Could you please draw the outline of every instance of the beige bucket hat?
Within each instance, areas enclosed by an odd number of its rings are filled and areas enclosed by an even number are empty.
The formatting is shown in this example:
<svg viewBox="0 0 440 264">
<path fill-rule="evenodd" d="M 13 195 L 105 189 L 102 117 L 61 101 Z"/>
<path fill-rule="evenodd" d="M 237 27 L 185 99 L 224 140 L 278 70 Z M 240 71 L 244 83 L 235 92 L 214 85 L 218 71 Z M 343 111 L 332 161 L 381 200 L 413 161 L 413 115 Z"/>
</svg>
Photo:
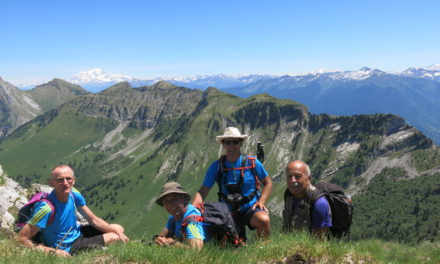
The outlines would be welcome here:
<svg viewBox="0 0 440 264">
<path fill-rule="evenodd" d="M 191 195 L 184 191 L 183 190 L 180 184 L 176 182 L 168 182 L 162 186 L 160 194 L 156 201 L 157 204 L 161 206 L 163 206 L 163 204 L 162 200 L 165 196 L 169 194 L 176 193 L 185 195 L 188 199 L 188 202 L 191 198 Z"/>
<path fill-rule="evenodd" d="M 241 139 L 244 141 L 246 141 L 248 139 L 248 135 L 242 135 L 238 129 L 239 128 L 233 127 L 227 127 L 225 130 L 223 135 L 220 135 L 216 137 L 216 141 L 220 144 L 222 144 L 222 140 L 228 138 L 232 138 Z"/>
</svg>

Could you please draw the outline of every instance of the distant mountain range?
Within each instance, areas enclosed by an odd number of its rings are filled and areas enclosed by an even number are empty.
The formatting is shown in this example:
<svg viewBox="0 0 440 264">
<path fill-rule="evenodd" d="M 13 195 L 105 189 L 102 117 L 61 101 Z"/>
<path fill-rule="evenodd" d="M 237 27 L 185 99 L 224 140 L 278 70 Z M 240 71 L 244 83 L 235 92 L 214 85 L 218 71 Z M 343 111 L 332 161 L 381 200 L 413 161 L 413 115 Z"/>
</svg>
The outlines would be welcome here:
<svg viewBox="0 0 440 264">
<path fill-rule="evenodd" d="M 130 83 L 132 87 L 150 86 L 160 81 L 166 81 L 175 85 L 189 87 L 203 90 L 209 87 L 225 88 L 245 85 L 264 79 L 269 79 L 275 77 L 272 75 L 248 75 L 234 76 L 222 74 L 214 75 L 200 75 L 192 77 L 160 77 L 148 79 L 141 79 L 133 78 L 127 75 L 107 73 L 102 71 L 102 69 L 97 68 L 85 71 L 79 73 L 73 77 L 66 80 L 67 81 L 75 84 L 80 85 L 90 92 L 99 92 L 117 83 L 126 81 Z"/>
<path fill-rule="evenodd" d="M 267 93 L 278 98 L 289 99 L 303 103 L 308 106 L 311 113 L 324 113 L 338 115 L 369 114 L 378 113 L 392 113 L 403 117 L 410 123 L 415 126 L 437 143 L 440 144 L 440 96 L 440 63 L 423 68 L 411 68 L 398 73 L 389 73 L 376 69 L 365 67 L 355 71 L 344 71 L 320 72 L 301 75 L 285 75 L 281 76 L 267 75 L 252 75 L 232 76 L 223 74 L 176 78 L 156 78 L 143 80 L 132 78 L 126 75 L 106 73 L 99 69 L 81 72 L 67 81 L 80 85 L 91 92 L 97 92 L 122 81 L 127 81 L 134 87 L 150 86 L 159 81 L 164 80 L 175 85 L 204 90 L 209 87 L 215 87 L 236 95 L 244 97 L 262 93 Z"/>
<path fill-rule="evenodd" d="M 410 124 L 414 125 L 438 144 L 440 144 L 440 72 L 437 68 L 427 69 L 410 69 L 398 74 L 393 74 L 365 67 L 357 71 L 333 72 L 295 76 L 285 76 L 259 81 L 243 86 L 227 88 L 223 90 L 243 97 L 247 97 L 256 94 L 267 93 L 275 97 L 294 100 L 302 103 L 308 106 L 312 113 L 325 113 L 335 115 L 352 115 L 361 114 L 392 113 L 405 118 Z"/>
<path fill-rule="evenodd" d="M 146 86 L 154 84 L 162 80 L 172 83 L 176 85 L 200 89 L 205 89 L 209 87 L 215 87 L 221 89 L 244 86 L 262 80 L 281 78 L 287 76 L 293 77 L 310 76 L 319 76 L 328 72 L 319 71 L 315 73 L 294 75 L 259 75 L 255 74 L 241 75 L 228 75 L 224 74 L 208 75 L 200 75 L 189 77 L 161 77 L 141 79 L 117 73 L 108 73 L 99 68 L 95 68 L 87 71 L 83 71 L 70 78 L 64 79 L 68 82 L 79 85 L 91 92 L 99 92 L 112 85 L 120 82 L 127 81 L 134 87 Z M 440 64 L 436 64 L 421 68 L 410 68 L 404 71 L 397 73 L 387 73 L 401 76 L 420 78 L 436 81 L 440 81 Z M 335 71 L 331 72 L 340 79 L 357 79 L 365 77 L 365 67 L 357 71 Z M 16 86 L 20 88 L 31 88 L 37 85 L 27 84 L 23 85 L 17 84 Z"/>
</svg>

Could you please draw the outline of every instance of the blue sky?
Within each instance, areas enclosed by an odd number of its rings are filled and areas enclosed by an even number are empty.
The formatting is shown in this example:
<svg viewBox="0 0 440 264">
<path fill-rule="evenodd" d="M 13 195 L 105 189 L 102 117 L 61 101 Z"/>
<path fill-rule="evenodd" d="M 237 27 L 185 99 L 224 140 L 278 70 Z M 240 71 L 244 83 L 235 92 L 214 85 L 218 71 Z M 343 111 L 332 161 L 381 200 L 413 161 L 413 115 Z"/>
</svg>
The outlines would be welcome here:
<svg viewBox="0 0 440 264">
<path fill-rule="evenodd" d="M 421 67 L 440 63 L 440 0 L 399 1 L 393 0 L 348 1 L 264 0 L 236 0 L 232 1 L 142 0 L 107 1 L 95 0 L 34 0 L 0 0 L 0 77 L 14 84 L 70 77 L 81 71 L 101 67 L 105 72 L 119 73 L 138 78 L 173 76 L 191 76 L 201 74 L 295 74 L 315 71 L 320 69 L 335 70 L 356 70 L 364 66 L 389 71 L 400 71 L 413 66 Z"/>
</svg>

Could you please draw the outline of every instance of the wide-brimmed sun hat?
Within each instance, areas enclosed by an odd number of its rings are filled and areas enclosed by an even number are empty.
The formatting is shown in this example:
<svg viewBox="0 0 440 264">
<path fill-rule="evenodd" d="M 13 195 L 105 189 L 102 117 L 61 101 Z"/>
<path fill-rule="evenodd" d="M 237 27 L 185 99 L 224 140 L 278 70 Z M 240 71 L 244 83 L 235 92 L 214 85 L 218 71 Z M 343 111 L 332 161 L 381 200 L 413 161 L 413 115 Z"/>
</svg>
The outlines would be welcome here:
<svg viewBox="0 0 440 264">
<path fill-rule="evenodd" d="M 183 190 L 180 184 L 176 182 L 168 182 L 162 186 L 160 194 L 156 201 L 157 204 L 161 206 L 163 206 L 163 204 L 162 200 L 166 195 L 174 193 L 181 194 L 185 195 L 189 201 L 191 198 L 190 194 L 184 191 Z"/>
<path fill-rule="evenodd" d="M 222 144 L 222 141 L 227 138 L 236 139 L 241 139 L 244 141 L 248 139 L 248 136 L 246 135 L 242 135 L 238 129 L 239 128 L 233 127 L 227 127 L 225 130 L 223 135 L 220 135 L 216 137 L 216 141 L 220 144 Z"/>
</svg>

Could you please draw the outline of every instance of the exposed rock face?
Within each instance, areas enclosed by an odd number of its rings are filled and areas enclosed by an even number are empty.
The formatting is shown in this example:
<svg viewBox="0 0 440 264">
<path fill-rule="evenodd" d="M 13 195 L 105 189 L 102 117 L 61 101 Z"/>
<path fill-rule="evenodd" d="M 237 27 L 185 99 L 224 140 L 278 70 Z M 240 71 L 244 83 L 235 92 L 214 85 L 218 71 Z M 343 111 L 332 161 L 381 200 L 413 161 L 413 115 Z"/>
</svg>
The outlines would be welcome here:
<svg viewBox="0 0 440 264">
<path fill-rule="evenodd" d="M 24 91 L 17 88 L 11 84 L 5 81 L 0 78 L 0 138 L 9 134 L 21 125 L 33 119 L 37 116 L 58 106 L 76 96 L 90 93 L 79 86 L 58 79 L 55 79 L 50 82 L 38 86 L 31 90 Z"/>
<path fill-rule="evenodd" d="M 16 128 L 34 118 L 38 115 L 42 113 L 42 111 L 39 105 L 22 91 L 0 78 L 0 138 L 12 132 Z"/>
<path fill-rule="evenodd" d="M 19 208 L 24 205 L 27 201 L 26 196 L 26 192 L 19 184 L 3 175 L 5 181 L 3 185 L 0 186 L 0 228 L 11 229 L 14 221 L 14 216 L 9 212 L 15 208 Z M 2 175 L 1 165 L 0 167 L 0 175 Z"/>
<path fill-rule="evenodd" d="M 109 118 L 121 123 L 128 123 L 128 126 L 142 129 L 149 128 L 153 128 L 158 123 L 164 120 L 178 117 L 185 113 L 191 113 L 195 108 L 201 99 L 203 94 L 201 91 L 168 85 L 161 83 L 151 87 L 145 87 L 137 89 L 130 88 L 123 83 L 111 87 L 99 94 L 94 94 L 75 99 L 69 102 L 68 105 L 74 112 L 98 118 Z"/>
</svg>

